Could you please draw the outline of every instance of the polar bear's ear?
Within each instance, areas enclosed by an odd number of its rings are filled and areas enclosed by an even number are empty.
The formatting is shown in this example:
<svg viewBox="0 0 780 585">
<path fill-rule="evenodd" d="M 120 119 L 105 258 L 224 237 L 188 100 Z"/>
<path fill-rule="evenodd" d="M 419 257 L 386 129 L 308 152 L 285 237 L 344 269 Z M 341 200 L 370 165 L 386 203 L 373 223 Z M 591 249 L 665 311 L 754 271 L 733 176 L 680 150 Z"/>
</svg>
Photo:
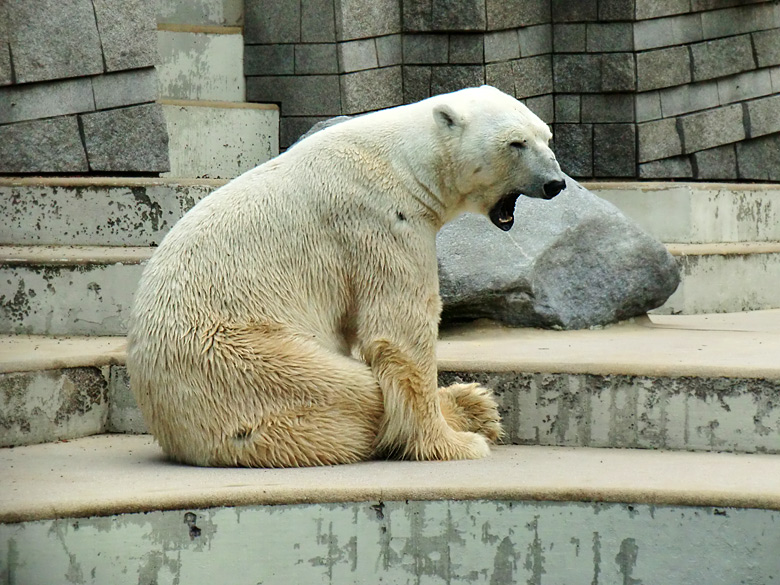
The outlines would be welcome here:
<svg viewBox="0 0 780 585">
<path fill-rule="evenodd" d="M 433 110 L 433 115 L 436 122 L 440 127 L 449 130 L 463 127 L 464 123 L 463 117 L 459 114 L 448 104 L 437 104 Z"/>
</svg>

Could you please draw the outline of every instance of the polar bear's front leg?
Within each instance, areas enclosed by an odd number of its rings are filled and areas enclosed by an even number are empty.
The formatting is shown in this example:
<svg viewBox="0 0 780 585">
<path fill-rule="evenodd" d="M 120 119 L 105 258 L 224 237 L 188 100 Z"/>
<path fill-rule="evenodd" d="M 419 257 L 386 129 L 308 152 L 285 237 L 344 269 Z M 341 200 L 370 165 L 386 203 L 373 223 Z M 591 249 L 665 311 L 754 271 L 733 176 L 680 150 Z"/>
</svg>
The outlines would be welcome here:
<svg viewBox="0 0 780 585">
<path fill-rule="evenodd" d="M 377 437 L 376 452 L 381 455 L 420 460 L 477 459 L 489 454 L 488 442 L 485 437 L 474 432 L 455 431 L 447 422 L 442 413 L 441 396 L 437 387 L 435 353 L 432 347 L 428 350 L 418 347 L 413 350 L 405 350 L 397 343 L 384 339 L 376 339 L 363 351 L 366 359 L 378 381 L 384 397 L 384 417 Z M 421 352 L 425 357 L 421 359 Z"/>
</svg>

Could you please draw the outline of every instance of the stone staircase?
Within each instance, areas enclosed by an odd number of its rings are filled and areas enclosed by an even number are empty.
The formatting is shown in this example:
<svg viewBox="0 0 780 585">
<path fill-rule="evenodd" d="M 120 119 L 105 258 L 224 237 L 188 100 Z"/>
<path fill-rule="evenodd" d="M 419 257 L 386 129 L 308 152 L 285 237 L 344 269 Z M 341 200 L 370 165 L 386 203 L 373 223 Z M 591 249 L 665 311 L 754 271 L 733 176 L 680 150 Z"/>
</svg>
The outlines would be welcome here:
<svg viewBox="0 0 780 585">
<path fill-rule="evenodd" d="M 585 331 L 512 330 L 481 323 L 443 331 L 438 352 L 441 383 L 476 380 L 493 388 L 501 405 L 508 441 L 484 461 L 443 463 L 374 462 L 340 468 L 289 470 L 224 470 L 191 468 L 167 463 L 148 435 L 130 394 L 124 360 L 125 320 L 138 276 L 153 247 L 184 212 L 223 181 L 203 179 L 3 179 L 0 183 L 0 212 L 8 219 L 2 232 L 0 294 L 0 446 L 0 573 L 8 583 L 155 583 L 176 582 L 287 583 L 444 582 L 507 583 L 769 583 L 780 577 L 780 359 L 777 186 L 591 182 L 588 187 L 624 210 L 669 245 L 684 267 L 682 288 L 656 314 L 611 327 Z"/>
<path fill-rule="evenodd" d="M 483 323 L 442 331 L 438 354 L 441 383 L 477 380 L 495 389 L 508 437 L 486 460 L 442 463 L 374 462 L 330 468 L 279 470 L 207 469 L 169 464 L 148 434 L 130 393 L 124 364 L 126 319 L 138 278 L 154 247 L 187 209 L 224 182 L 278 152 L 278 108 L 244 102 L 240 0 L 158 2 L 158 90 L 170 136 L 171 173 L 164 178 L 0 178 L 0 408 L 0 584 L 122 583 L 480 583 L 769 584 L 780 580 L 780 186 L 661 183 L 591 183 L 587 185 L 661 239 L 679 259 L 684 277 L 680 289 L 654 315 L 593 331 L 511 330 Z"/>
</svg>

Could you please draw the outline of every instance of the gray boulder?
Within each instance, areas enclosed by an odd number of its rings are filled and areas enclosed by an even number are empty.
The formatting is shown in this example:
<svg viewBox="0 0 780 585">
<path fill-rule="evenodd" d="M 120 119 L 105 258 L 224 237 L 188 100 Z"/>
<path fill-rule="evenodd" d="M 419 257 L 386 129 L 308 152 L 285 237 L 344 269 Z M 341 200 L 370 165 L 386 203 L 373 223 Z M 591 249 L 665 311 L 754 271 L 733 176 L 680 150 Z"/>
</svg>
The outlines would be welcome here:
<svg viewBox="0 0 780 585">
<path fill-rule="evenodd" d="M 514 227 L 508 232 L 499 231 L 484 217 L 468 213 L 440 230 L 437 242 L 441 296 L 444 305 L 442 319 L 444 323 L 489 317 L 514 326 L 578 329 L 607 324 L 642 314 L 663 304 L 676 289 L 680 281 L 679 270 L 674 259 L 662 244 L 644 232 L 613 205 L 599 198 L 572 179 L 567 177 L 567 188 L 551 201 L 522 197 L 517 200 Z"/>
</svg>

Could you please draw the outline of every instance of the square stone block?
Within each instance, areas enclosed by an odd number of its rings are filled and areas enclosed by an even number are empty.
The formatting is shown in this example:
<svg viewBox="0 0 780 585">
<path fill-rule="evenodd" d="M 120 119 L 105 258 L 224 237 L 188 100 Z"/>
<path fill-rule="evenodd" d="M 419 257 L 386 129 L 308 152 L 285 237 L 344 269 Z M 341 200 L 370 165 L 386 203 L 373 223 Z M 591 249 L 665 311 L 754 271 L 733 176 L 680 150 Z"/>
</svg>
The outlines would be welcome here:
<svg viewBox="0 0 780 585">
<path fill-rule="evenodd" d="M 532 57 L 519 59 L 512 61 L 513 73 L 515 81 L 515 97 L 522 98 L 551 93 L 553 92 L 552 61 L 550 54 Z"/>
<path fill-rule="evenodd" d="M 624 22 L 611 22 L 609 23 L 589 23 L 587 26 L 587 43 L 586 47 L 588 52 L 624 52 L 633 50 L 633 28 L 632 23 Z"/>
<path fill-rule="evenodd" d="M 484 59 L 486 63 L 496 62 L 516 59 L 520 57 L 520 49 L 518 35 L 516 29 L 510 29 L 505 31 L 489 32 L 484 35 Z"/>
<path fill-rule="evenodd" d="M 335 42 L 336 38 L 334 0 L 301 0 L 300 8 L 301 22 L 301 41 L 305 43 L 316 43 Z"/>
<path fill-rule="evenodd" d="M 431 66 L 403 66 L 403 99 L 404 103 L 413 103 L 427 98 L 431 96 L 431 79 L 432 75 Z"/>
<path fill-rule="evenodd" d="M 752 35 L 757 61 L 758 67 L 768 67 L 776 65 L 780 65 L 780 31 L 776 29 L 754 33 Z M 780 21 L 777 25 L 780 26 Z"/>
<path fill-rule="evenodd" d="M 739 175 L 740 179 L 763 181 L 780 181 L 780 134 L 774 134 L 736 144 Z"/>
<path fill-rule="evenodd" d="M 707 10 L 702 13 L 702 23 L 704 38 L 712 39 L 731 36 L 754 31 L 775 28 L 780 25 L 776 20 L 776 2 L 763 2 L 737 6 L 722 10 Z"/>
<path fill-rule="evenodd" d="M 694 83 L 660 90 L 661 108 L 663 116 L 667 118 L 718 106 L 719 100 L 717 82 L 713 81 Z"/>
<path fill-rule="evenodd" d="M 157 42 L 155 14 L 148 0 L 93 0 L 94 9 L 103 50 L 103 56 L 107 72 L 153 66 L 157 63 Z"/>
<path fill-rule="evenodd" d="M 635 13 L 635 0 L 599 0 L 598 11 L 598 16 L 599 20 L 608 21 L 633 21 Z"/>
<path fill-rule="evenodd" d="M 339 79 L 339 75 L 309 75 L 307 76 L 260 76 L 247 78 L 247 100 L 262 103 L 281 103 L 281 116 L 336 116 L 342 114 L 341 107 Z"/>
<path fill-rule="evenodd" d="M 311 44 L 299 44 L 295 45 L 294 53 L 295 63 L 295 75 L 330 74 L 339 73 L 339 59 L 337 55 L 337 48 L 335 43 L 313 43 Z M 369 42 L 373 46 L 373 38 Z M 376 66 L 376 59 L 374 59 L 374 66 Z"/>
<path fill-rule="evenodd" d="M 639 20 L 655 18 L 677 14 L 683 14 L 691 11 L 690 0 L 636 0 L 635 14 L 635 18 Z"/>
<path fill-rule="evenodd" d="M 553 24 L 554 47 L 555 53 L 581 53 L 586 51 L 587 35 L 587 28 L 585 24 Z"/>
<path fill-rule="evenodd" d="M 400 34 L 390 35 L 375 38 L 378 63 L 380 67 L 385 67 L 393 65 L 398 65 L 403 62 L 402 43 L 402 38 Z"/>
<path fill-rule="evenodd" d="M 96 76 L 91 78 L 92 87 L 95 103 L 95 109 L 100 110 L 144 103 L 154 102 L 157 97 L 157 72 L 155 68 L 146 68 Z"/>
<path fill-rule="evenodd" d="M 637 124 L 638 140 L 638 162 L 644 162 L 677 156 L 683 152 L 681 139 L 677 127 L 676 119 L 671 118 Z"/>
<path fill-rule="evenodd" d="M 374 68 L 378 68 L 378 60 L 375 40 L 372 38 L 355 41 L 343 42 L 338 45 L 339 68 L 340 72 L 351 72 Z"/>
<path fill-rule="evenodd" d="M 449 62 L 452 64 L 482 64 L 484 61 L 484 35 L 480 33 L 462 33 L 449 35 Z"/>
<path fill-rule="evenodd" d="M 0 86 L 8 85 L 12 83 L 11 65 L 10 48 L 7 43 L 0 43 Z"/>
<path fill-rule="evenodd" d="M 104 71 L 101 44 L 91 0 L 5 0 L 0 6 L 0 10 L 7 11 L 7 24 L 16 84 L 97 74 Z"/>
<path fill-rule="evenodd" d="M 164 172 L 169 170 L 168 139 L 166 122 L 159 104 L 149 104 L 85 114 L 81 117 L 88 162 L 91 171 L 110 172 Z"/>
<path fill-rule="evenodd" d="M 352 40 L 401 33 L 401 10 L 399 0 L 339 0 L 335 3 L 336 11 L 336 35 L 338 41 Z"/>
<path fill-rule="evenodd" d="M 749 123 L 749 135 L 751 138 L 780 132 L 780 95 L 773 96 L 746 102 L 743 107 L 747 108 Z"/>
<path fill-rule="evenodd" d="M 244 72 L 246 76 L 265 75 L 292 75 L 295 71 L 295 57 L 294 53 L 295 45 L 291 44 L 271 44 L 267 45 L 245 45 L 244 50 Z"/>
<path fill-rule="evenodd" d="M 551 7 L 553 22 L 593 22 L 598 20 L 598 4 L 597 0 L 579 0 L 575 1 L 569 0 L 551 0 Z"/>
<path fill-rule="evenodd" d="M 582 95 L 581 118 L 583 122 L 600 122 L 605 123 L 630 122 L 634 122 L 634 94 L 586 94 Z"/>
<path fill-rule="evenodd" d="M 520 28 L 518 31 L 521 57 L 527 57 L 551 53 L 553 49 L 552 36 L 552 25 L 548 24 Z"/>
<path fill-rule="evenodd" d="M 550 0 L 486 0 L 487 24 L 487 30 L 498 30 L 528 26 L 550 22 Z"/>
<path fill-rule="evenodd" d="M 743 112 L 740 104 L 734 104 L 680 117 L 684 150 L 685 154 L 707 149 L 726 144 L 740 141 L 745 139 L 746 135 L 743 119 Z"/>
<path fill-rule="evenodd" d="M 633 24 L 634 46 L 636 50 L 646 50 L 692 43 L 703 40 L 701 17 L 700 13 L 695 13 L 664 18 L 638 21 Z"/>
<path fill-rule="evenodd" d="M 404 64 L 445 64 L 448 60 L 448 49 L 449 39 L 448 35 L 442 34 L 407 34 L 402 36 L 403 48 L 403 56 Z"/>
<path fill-rule="evenodd" d="M 450 92 L 469 87 L 478 87 L 485 84 L 485 74 L 484 67 L 480 65 L 449 65 L 445 66 L 433 66 L 431 78 L 431 94 L 434 95 Z"/>
<path fill-rule="evenodd" d="M 266 44 L 295 43 L 301 41 L 301 3 L 297 1 L 292 2 L 288 0 L 263 0 L 262 2 L 256 1 L 245 1 L 244 32 L 244 39 L 246 44 Z M 321 25 L 327 30 L 328 23 L 326 22 Z"/>
<path fill-rule="evenodd" d="M 636 177 L 636 151 L 635 124 L 593 124 L 593 176 L 598 177 Z"/>
<path fill-rule="evenodd" d="M 601 63 L 601 90 L 607 92 L 618 92 L 635 91 L 636 87 L 636 69 L 634 53 L 604 53 L 600 55 Z"/>
<path fill-rule="evenodd" d="M 80 137 L 77 116 L 64 116 L 0 126 L 0 173 L 83 173 L 89 170 L 85 150 Z"/>
<path fill-rule="evenodd" d="M 732 144 L 727 145 L 707 150 L 700 151 L 692 155 L 696 171 L 695 178 L 701 180 L 725 180 L 738 179 L 735 146 Z"/>
<path fill-rule="evenodd" d="M 431 0 L 431 30 L 452 32 L 457 31 L 484 31 L 487 25 L 485 0 L 459 0 L 455 3 L 451 0 Z"/>
<path fill-rule="evenodd" d="M 718 79 L 717 84 L 718 97 L 721 105 L 750 99 L 767 95 L 773 93 L 770 69 L 761 69 L 759 70 L 748 71 L 737 75 Z"/>
<path fill-rule="evenodd" d="M 95 104 L 90 77 L 72 79 L 32 84 L 13 85 L 0 88 L 0 124 L 86 112 L 95 111 Z"/>
<path fill-rule="evenodd" d="M 636 122 L 643 122 L 658 119 L 662 117 L 660 95 L 658 91 L 652 91 L 648 92 L 635 94 L 635 102 Z"/>
<path fill-rule="evenodd" d="M 554 102 L 552 94 L 548 94 L 532 97 L 522 100 L 525 105 L 535 114 L 547 124 L 552 124 L 554 120 Z"/>
<path fill-rule="evenodd" d="M 581 121 L 580 116 L 581 105 L 580 104 L 581 96 L 574 94 L 557 94 L 555 97 L 555 123 L 578 123 Z"/>
<path fill-rule="evenodd" d="M 691 81 L 690 60 L 687 46 L 669 48 L 637 53 L 636 57 L 637 91 L 644 91 L 689 83 Z"/>
<path fill-rule="evenodd" d="M 347 115 L 358 114 L 403 104 L 402 81 L 402 70 L 400 66 L 375 69 L 340 75 L 341 98 L 343 113 Z"/>
<path fill-rule="evenodd" d="M 502 91 L 510 95 L 515 95 L 515 79 L 512 62 L 506 62 L 487 64 L 485 67 L 485 74 L 486 84 L 493 86 Z"/>
<path fill-rule="evenodd" d="M 403 32 L 407 33 L 422 32 L 427 32 L 431 30 L 431 23 L 432 5 L 431 0 L 404 0 L 402 3 L 402 16 Z"/>
<path fill-rule="evenodd" d="M 555 142 L 555 152 L 563 171 L 574 177 L 591 177 L 593 173 L 593 154 L 592 147 L 593 129 L 591 124 L 555 124 L 554 128 Z"/>
<path fill-rule="evenodd" d="M 692 167 L 690 159 L 687 155 L 649 162 L 639 165 L 639 175 L 640 179 L 685 179 L 693 177 Z"/>
<path fill-rule="evenodd" d="M 723 77 L 756 68 L 749 34 L 739 36 L 709 41 L 691 45 L 691 51 L 693 70 L 693 81 L 699 81 Z"/>
<path fill-rule="evenodd" d="M 553 54 L 553 72 L 555 92 L 566 93 L 596 92 L 601 90 L 601 55 L 595 54 Z"/>
</svg>

